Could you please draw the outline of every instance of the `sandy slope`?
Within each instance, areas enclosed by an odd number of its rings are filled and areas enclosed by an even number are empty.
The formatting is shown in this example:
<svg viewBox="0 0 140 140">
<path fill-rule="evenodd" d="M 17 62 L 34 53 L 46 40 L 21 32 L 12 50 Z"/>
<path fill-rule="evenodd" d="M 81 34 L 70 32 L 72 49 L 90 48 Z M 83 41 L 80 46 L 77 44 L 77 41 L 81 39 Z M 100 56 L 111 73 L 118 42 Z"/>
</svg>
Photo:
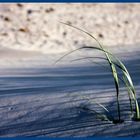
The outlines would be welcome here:
<svg viewBox="0 0 140 140">
<path fill-rule="evenodd" d="M 140 136 L 140 122 L 132 122 L 128 115 L 130 115 L 128 103 L 127 93 L 124 87 L 121 88 L 121 95 L 122 117 L 126 122 L 122 124 L 115 125 L 110 122 L 100 120 L 96 118 L 95 114 L 94 114 L 80 110 L 79 107 L 83 104 L 88 104 L 89 107 L 94 109 L 100 112 L 104 112 L 98 105 L 89 103 L 85 98 L 87 97 L 94 101 L 98 101 L 103 104 L 117 117 L 116 111 L 115 92 L 113 81 L 111 77 L 110 73 L 100 66 L 91 64 L 84 61 L 82 64 L 73 63 L 73 64 L 69 66 L 60 64 L 54 67 L 51 67 L 35 65 L 40 67 L 29 68 L 32 65 L 28 65 L 28 67 L 21 66 L 17 68 L 13 67 L 9 68 L 0 68 L 0 117 L 1 121 L 0 126 L 0 137 L 7 136 L 11 137 L 16 136 L 46 136 L 61 137 L 68 136 L 72 137 L 91 136 Z M 119 49 L 117 55 L 121 56 L 133 77 L 134 83 L 136 86 L 138 97 L 140 97 L 139 91 L 140 87 L 139 77 L 140 75 L 140 57 L 139 59 L 140 49 L 137 47 L 130 47 L 131 49 L 127 49 L 127 53 L 123 50 Z M 41 63 L 40 57 L 38 57 L 38 63 Z M 65 64 L 69 62 L 68 60 L 65 60 Z M 22 57 L 23 52 L 19 55 Z M 32 60 L 37 60 L 32 57 Z M 28 56 L 28 52 L 26 55 Z M 23 65 L 24 63 L 20 64 Z"/>
</svg>

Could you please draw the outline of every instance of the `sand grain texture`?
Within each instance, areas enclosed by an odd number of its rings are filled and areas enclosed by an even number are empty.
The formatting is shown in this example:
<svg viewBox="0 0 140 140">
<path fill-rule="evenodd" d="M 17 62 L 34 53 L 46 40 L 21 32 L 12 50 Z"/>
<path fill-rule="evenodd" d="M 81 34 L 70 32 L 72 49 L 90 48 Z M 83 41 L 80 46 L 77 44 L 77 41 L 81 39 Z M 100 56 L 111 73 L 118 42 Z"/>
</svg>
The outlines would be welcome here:
<svg viewBox="0 0 140 140">
<path fill-rule="evenodd" d="M 106 66 L 108 64 L 101 60 L 97 60 L 101 65 L 97 65 L 85 60 L 80 62 L 71 62 L 71 60 L 85 56 L 97 56 L 102 55 L 98 52 L 87 51 L 77 52 L 65 58 L 60 62 L 55 64 L 56 60 L 69 51 L 82 46 L 96 44 L 91 39 L 77 31 L 61 24 L 58 21 L 68 22 L 81 28 L 88 30 L 100 40 L 105 46 L 108 49 L 125 63 L 132 76 L 137 93 L 138 100 L 140 103 L 140 31 L 140 21 L 140 4 L 50 4 L 0 4 L 0 121 L 0 137 L 17 137 L 15 136 L 40 137 L 46 136 L 53 137 L 69 137 L 116 136 L 140 136 L 140 122 L 135 122 L 130 119 L 130 114 L 126 89 L 122 85 L 120 94 L 121 102 L 121 115 L 125 122 L 121 124 L 115 125 L 110 122 L 97 119 L 96 115 L 90 112 L 83 111 L 79 107 L 85 103 L 90 108 L 100 112 L 104 113 L 104 110 L 96 104 L 87 102 L 87 97 L 93 101 L 97 101 L 103 104 L 110 110 L 111 114 L 117 117 L 116 108 L 116 99 L 113 79 L 109 71 L 103 68 L 102 64 Z"/>
<path fill-rule="evenodd" d="M 120 93 L 122 112 L 122 118 L 126 121 L 122 124 L 115 125 L 110 122 L 104 121 L 97 119 L 95 114 L 81 110 L 79 107 L 84 104 L 88 103 L 85 97 L 87 97 L 94 101 L 98 101 L 103 104 L 117 117 L 116 110 L 116 104 L 115 89 L 113 84 L 113 80 L 109 71 L 107 71 L 102 67 L 86 61 L 80 64 L 74 63 L 70 66 L 59 64 L 55 67 L 38 67 L 34 68 L 26 67 L 10 68 L 0 69 L 0 117 L 1 121 L 0 126 L 0 136 L 3 137 L 26 136 L 34 136 L 67 137 L 79 137 L 102 136 L 140 136 L 140 122 L 134 122 L 129 118 L 130 112 L 129 113 L 128 99 L 126 90 L 122 85 L 121 90 L 121 95 Z M 140 73 L 140 60 L 139 56 L 140 50 L 136 47 L 132 49 L 125 53 L 121 49 L 119 54 L 115 50 L 116 56 L 120 56 L 128 68 L 132 76 L 134 83 L 136 87 L 138 98 L 140 97 L 139 91 L 140 87 L 139 77 Z M 105 112 L 98 105 L 93 103 L 94 104 L 88 104 L 90 108 L 100 112 Z M 64 60 L 65 64 L 69 62 L 68 60 Z M 41 63 L 41 60 L 37 61 Z"/>
</svg>

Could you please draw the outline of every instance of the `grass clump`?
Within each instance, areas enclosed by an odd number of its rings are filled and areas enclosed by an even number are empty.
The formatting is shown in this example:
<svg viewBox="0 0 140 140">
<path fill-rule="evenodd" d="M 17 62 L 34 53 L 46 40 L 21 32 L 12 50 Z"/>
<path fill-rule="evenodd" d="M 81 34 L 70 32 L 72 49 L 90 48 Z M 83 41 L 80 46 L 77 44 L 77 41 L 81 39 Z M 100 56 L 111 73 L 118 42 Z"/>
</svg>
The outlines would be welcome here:
<svg viewBox="0 0 140 140">
<path fill-rule="evenodd" d="M 98 47 L 92 46 L 87 46 L 81 47 L 72 51 L 71 51 L 63 56 L 55 62 L 58 62 L 68 55 L 76 51 L 85 49 L 96 50 L 97 50 L 103 53 L 105 57 L 99 57 L 97 58 L 103 59 L 107 61 L 110 68 L 112 75 L 113 80 L 114 78 L 114 83 L 116 91 L 116 95 L 117 109 L 118 118 L 117 120 L 113 119 L 113 123 L 122 123 L 123 121 L 122 119 L 121 121 L 121 116 L 120 101 L 119 97 L 120 93 L 120 80 L 123 81 L 123 82 L 127 89 L 128 93 L 130 109 L 131 112 L 133 117 L 131 118 L 136 121 L 140 121 L 140 111 L 138 102 L 136 97 L 136 93 L 132 79 L 127 69 L 124 64 L 123 64 L 121 60 L 120 60 L 114 55 L 106 49 L 101 44 L 95 37 L 88 32 L 72 25 L 66 23 L 62 23 L 61 21 L 61 23 L 69 26 L 82 32 L 86 34 L 90 37 L 95 40 L 98 45 Z M 76 59 L 73 61 L 78 61 L 84 59 L 88 59 L 93 58 L 95 57 L 83 57 L 85 58 Z M 122 76 L 120 77 L 118 73 L 118 69 L 119 70 L 122 72 Z M 107 112 L 108 111 L 104 106 L 100 104 L 100 106 L 104 108 Z M 88 109 L 84 107 L 85 110 L 89 110 Z M 134 102 L 134 106 L 133 108 L 133 104 Z"/>
</svg>

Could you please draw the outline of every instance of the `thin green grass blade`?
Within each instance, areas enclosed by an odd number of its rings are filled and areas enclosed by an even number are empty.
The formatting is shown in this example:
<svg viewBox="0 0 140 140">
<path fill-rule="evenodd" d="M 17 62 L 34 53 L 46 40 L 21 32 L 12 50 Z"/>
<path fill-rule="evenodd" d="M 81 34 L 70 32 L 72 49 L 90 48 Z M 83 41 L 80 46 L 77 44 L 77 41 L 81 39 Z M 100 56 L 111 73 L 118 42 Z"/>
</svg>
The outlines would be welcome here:
<svg viewBox="0 0 140 140">
<path fill-rule="evenodd" d="M 84 48 L 89 49 L 94 49 L 99 50 L 105 52 L 106 57 L 105 61 L 106 60 L 107 60 L 110 66 L 114 80 L 116 90 L 117 98 L 117 103 L 118 117 L 120 122 L 121 119 L 120 110 L 119 95 L 119 80 L 116 68 L 112 60 L 111 59 L 110 55 L 109 54 L 104 51 L 106 50 L 104 50 L 101 48 L 96 47 L 84 46 L 86 47 L 82 47 L 78 49 L 86 49 Z"/>
<path fill-rule="evenodd" d="M 107 112 L 109 112 L 109 110 L 103 105 L 98 102 L 91 100 L 89 97 L 83 96 L 85 98 L 91 103 L 95 103 L 101 107 Z"/>
<path fill-rule="evenodd" d="M 93 49 L 102 51 L 102 49 L 97 47 L 90 47 L 86 46 L 88 47 L 81 47 L 74 50 L 70 51 L 61 57 L 57 60 L 56 59 L 55 64 L 59 62 L 65 57 L 79 50 L 86 49 L 84 48 L 91 49 L 92 48 Z"/>
<path fill-rule="evenodd" d="M 95 114 L 97 119 L 101 119 L 102 121 L 106 121 L 105 120 L 113 122 L 114 119 L 107 108 L 103 105 L 90 99 L 89 97 L 85 96 L 79 96 L 83 99 L 89 100 L 87 101 L 91 104 L 93 104 L 93 103 L 98 105 L 99 106 L 104 109 L 107 114 L 108 115 L 101 113 L 100 113 L 93 109 L 90 109 L 86 106 L 88 105 L 81 105 L 77 108 L 79 108 L 86 111 L 90 111 L 90 112 Z M 67 95 L 74 98 L 71 99 L 75 99 L 76 98 L 74 95 L 74 97 L 69 94 Z"/>
<path fill-rule="evenodd" d="M 86 107 L 78 107 L 81 109 L 92 113 L 96 115 L 96 118 L 101 120 L 104 121 L 113 121 L 111 120 L 105 115 L 96 111 L 92 109 L 90 109 Z"/>
<path fill-rule="evenodd" d="M 87 31 L 81 29 L 75 26 L 68 24 L 69 23 L 59 22 L 61 23 L 68 26 L 76 29 L 86 34 L 92 38 L 96 41 L 100 48 L 102 48 L 102 46 L 98 40 L 91 34 Z"/>
<path fill-rule="evenodd" d="M 105 52 L 106 54 L 107 59 L 110 64 L 112 63 L 112 64 L 117 66 L 117 67 L 121 69 L 124 75 L 127 79 L 130 85 L 130 87 L 132 91 L 131 93 L 135 103 L 136 113 L 136 118 L 139 119 L 140 119 L 140 111 L 138 102 L 136 98 L 136 94 L 134 86 L 132 80 L 128 71 L 123 63 L 116 57 L 112 54 L 103 49 L 99 49 L 101 48 L 97 49 L 98 50 Z M 118 92 L 118 88 L 119 88 L 117 84 L 118 84 L 118 78 L 116 77 L 117 75 L 115 74 L 114 76 L 113 71 L 116 73 L 116 71 L 114 67 L 115 66 L 111 67 L 113 76 L 115 81 L 116 91 Z M 88 46 L 84 47 L 82 47 L 82 49 L 85 48 L 92 49 L 96 49 L 96 47 Z M 115 58 L 116 62 L 114 62 L 114 60 Z M 118 97 L 117 95 L 117 99 L 118 101 Z M 119 106 L 118 104 L 118 108 L 119 110 Z M 109 57 L 110 55 L 111 57 Z M 114 58 L 112 59 L 110 58 Z M 118 93 L 116 94 L 118 95 Z"/>
<path fill-rule="evenodd" d="M 122 71 L 124 75 L 125 79 L 125 81 L 128 81 L 127 86 L 128 87 L 129 85 L 129 90 L 131 90 L 131 92 L 133 99 L 135 103 L 136 113 L 136 119 L 140 119 L 140 111 L 138 102 L 136 96 L 135 88 L 134 87 L 133 82 L 130 75 L 128 71 L 124 65 L 121 61 L 117 59 L 117 60 L 119 64 L 119 65 L 123 71 Z"/>
<path fill-rule="evenodd" d="M 133 82 L 129 73 L 127 69 L 123 63 L 117 58 L 113 56 L 116 60 L 118 62 L 114 64 L 117 66 L 122 70 L 123 74 L 124 74 L 126 86 L 129 87 L 129 92 L 131 89 L 131 92 L 133 99 L 135 103 L 136 113 L 136 119 L 140 119 L 140 111 L 138 102 L 136 96 L 135 88 L 134 87 Z M 126 82 L 127 80 L 128 82 L 127 84 Z"/>
<path fill-rule="evenodd" d="M 99 59 L 108 60 L 106 58 L 100 57 L 83 57 L 81 58 L 80 58 L 72 60 L 73 61 L 71 62 L 76 61 L 87 59 Z"/>
<path fill-rule="evenodd" d="M 102 113 L 100 113 L 94 110 L 95 109 L 90 109 L 87 107 L 86 106 L 82 107 L 81 108 L 87 111 L 89 111 L 95 113 L 97 118 L 103 120 L 101 121 L 107 120 L 108 121 L 112 121 L 112 123 L 114 119 L 110 113 L 109 115 L 109 110 L 103 105 L 99 103 L 89 99 L 90 98 L 86 97 L 84 98 L 88 99 L 89 103 L 93 104 L 94 103 L 95 103 L 106 111 L 104 112 L 107 112 L 107 115 Z"/>
<path fill-rule="evenodd" d="M 120 109 L 119 96 L 119 81 L 117 71 L 114 64 L 113 63 L 109 64 L 111 65 L 112 72 L 114 80 L 116 90 L 117 100 L 117 104 L 118 116 L 119 122 L 121 119 Z M 111 62 L 112 62 L 112 61 L 111 60 Z"/>
<path fill-rule="evenodd" d="M 69 62 L 73 62 L 82 60 L 86 60 L 87 59 L 88 60 L 92 58 L 99 58 L 97 57 L 84 57 L 82 58 L 74 59 Z M 97 64 L 101 66 L 107 70 L 111 70 L 106 66 L 92 60 L 90 60 L 91 62 Z M 105 59 L 105 58 L 104 57 L 104 59 Z"/>
<path fill-rule="evenodd" d="M 131 96 L 131 92 L 132 92 L 130 87 L 129 86 L 129 85 L 125 76 L 123 76 L 123 79 L 125 83 L 126 87 L 128 91 L 128 95 L 130 104 L 130 109 L 133 116 L 133 106 Z"/>
<path fill-rule="evenodd" d="M 88 46 L 79 48 L 75 50 L 85 49 L 83 48 L 94 49 L 99 50 L 103 52 L 104 52 L 109 64 L 110 65 L 114 80 L 116 89 L 117 97 L 118 111 L 118 116 L 120 121 L 120 112 L 119 97 L 119 84 L 118 75 L 114 64 L 112 63 L 111 58 L 108 53 L 104 50 L 102 46 L 98 40 L 88 32 L 81 29 L 77 27 L 70 25 L 66 23 L 60 22 L 62 23 L 69 26 L 81 31 L 85 33 L 96 41 L 99 46 L 100 47 L 92 47 Z"/>
<path fill-rule="evenodd" d="M 136 118 L 139 119 L 140 119 L 140 114 L 138 102 L 136 98 L 136 94 L 134 86 L 131 78 L 130 75 L 125 66 L 118 58 L 103 48 L 103 47 L 99 41 L 92 35 L 88 32 L 72 25 L 66 23 L 60 22 L 62 23 L 69 26 L 74 28 L 78 30 L 83 32 L 95 40 L 99 46 L 100 47 L 94 47 L 88 46 L 79 48 L 67 54 L 60 58 L 57 62 L 61 60 L 63 58 L 71 53 L 76 51 L 76 50 L 85 49 L 83 48 L 94 49 L 99 50 L 103 52 L 104 52 L 104 53 L 109 64 L 111 69 L 115 84 L 117 96 L 118 110 L 118 115 L 120 111 L 119 102 L 119 80 L 116 68 L 115 66 L 116 66 L 120 69 L 121 69 L 125 77 L 125 79 L 127 79 L 129 86 L 132 92 L 131 91 L 133 99 L 135 102 L 136 114 Z"/>
</svg>

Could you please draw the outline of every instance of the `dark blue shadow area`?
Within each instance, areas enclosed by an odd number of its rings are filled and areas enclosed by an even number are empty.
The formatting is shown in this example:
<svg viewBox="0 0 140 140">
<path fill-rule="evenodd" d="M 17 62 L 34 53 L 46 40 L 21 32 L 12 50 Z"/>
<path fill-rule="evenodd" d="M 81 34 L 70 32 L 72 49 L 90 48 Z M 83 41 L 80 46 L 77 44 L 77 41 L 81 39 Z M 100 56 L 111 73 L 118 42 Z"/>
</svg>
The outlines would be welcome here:
<svg viewBox="0 0 140 140">
<path fill-rule="evenodd" d="M 0 126 L 0 136 L 24 136 L 33 137 L 38 136 L 61 137 L 80 137 L 107 136 L 140 136 L 140 122 L 132 122 L 129 118 L 125 119 L 130 112 L 129 111 L 128 100 L 124 91 L 123 86 L 121 88 L 124 93 L 121 96 L 123 97 L 121 101 L 122 110 L 122 118 L 127 120 L 124 124 L 115 125 L 111 122 L 106 121 L 102 121 L 97 118 L 96 114 L 87 111 L 87 112 L 79 109 L 80 104 L 84 102 L 80 97 L 82 95 L 74 95 L 80 93 L 84 96 L 84 93 L 92 99 L 96 100 L 100 99 L 100 100 L 111 112 L 113 114 L 117 117 L 116 107 L 115 90 L 113 79 L 109 70 L 105 70 L 103 67 L 96 65 L 93 66 L 86 66 L 54 68 L 23 69 L 9 70 L 12 74 L 4 75 L 0 75 L 0 95 L 1 101 L 4 100 L 9 102 L 6 104 L 1 104 L 0 108 L 2 113 L 1 114 L 1 118 L 2 122 Z M 129 71 L 132 76 L 134 83 L 139 89 L 140 83 L 140 58 L 124 61 Z M 103 111 L 99 106 L 95 105 L 92 107 L 97 111 Z M 19 99 L 20 96 L 22 102 L 17 102 L 15 98 Z M 34 96 L 33 99 L 28 101 L 28 95 L 30 99 L 30 97 Z M 2 114 L 5 114 L 6 118 L 3 118 Z M 14 71 L 14 74 L 11 72 Z"/>
<path fill-rule="evenodd" d="M 19 73 L 18 75 L 15 74 L 11 76 L 0 76 L 0 95 L 13 94 L 40 94 L 40 92 L 47 93 L 45 94 L 53 93 L 68 92 L 88 90 L 106 89 L 110 88 L 114 88 L 114 85 L 112 75 L 110 71 L 110 70 L 109 66 L 108 69 L 104 69 L 104 67 L 96 65 L 94 66 L 81 66 L 77 67 L 57 68 L 53 68 L 23 69 L 20 71 L 20 69 L 17 69 L 17 73 Z M 135 85 L 139 85 L 139 81 L 140 69 L 140 59 L 134 59 L 124 62 L 126 65 L 130 73 L 131 74 Z M 16 70 L 14 70 L 14 73 L 16 73 Z M 11 72 L 12 74 L 12 70 L 10 70 Z"/>
<path fill-rule="evenodd" d="M 32 75 L 26 75 L 26 72 L 17 76 L 13 75 L 12 77 L 8 76 L 4 77 L 0 77 L 0 85 L 1 83 L 0 91 L 0 95 L 13 94 L 27 94 L 40 94 L 40 92 L 47 93 L 45 94 L 55 93 L 77 91 L 89 90 L 91 89 L 106 88 L 113 87 L 111 74 L 108 72 L 104 72 L 104 71 L 101 67 L 98 66 L 94 67 L 82 67 L 64 68 L 47 69 L 47 68 L 42 69 L 38 69 L 38 71 Z M 33 70 L 30 71 L 34 71 L 34 68 Z"/>
</svg>

